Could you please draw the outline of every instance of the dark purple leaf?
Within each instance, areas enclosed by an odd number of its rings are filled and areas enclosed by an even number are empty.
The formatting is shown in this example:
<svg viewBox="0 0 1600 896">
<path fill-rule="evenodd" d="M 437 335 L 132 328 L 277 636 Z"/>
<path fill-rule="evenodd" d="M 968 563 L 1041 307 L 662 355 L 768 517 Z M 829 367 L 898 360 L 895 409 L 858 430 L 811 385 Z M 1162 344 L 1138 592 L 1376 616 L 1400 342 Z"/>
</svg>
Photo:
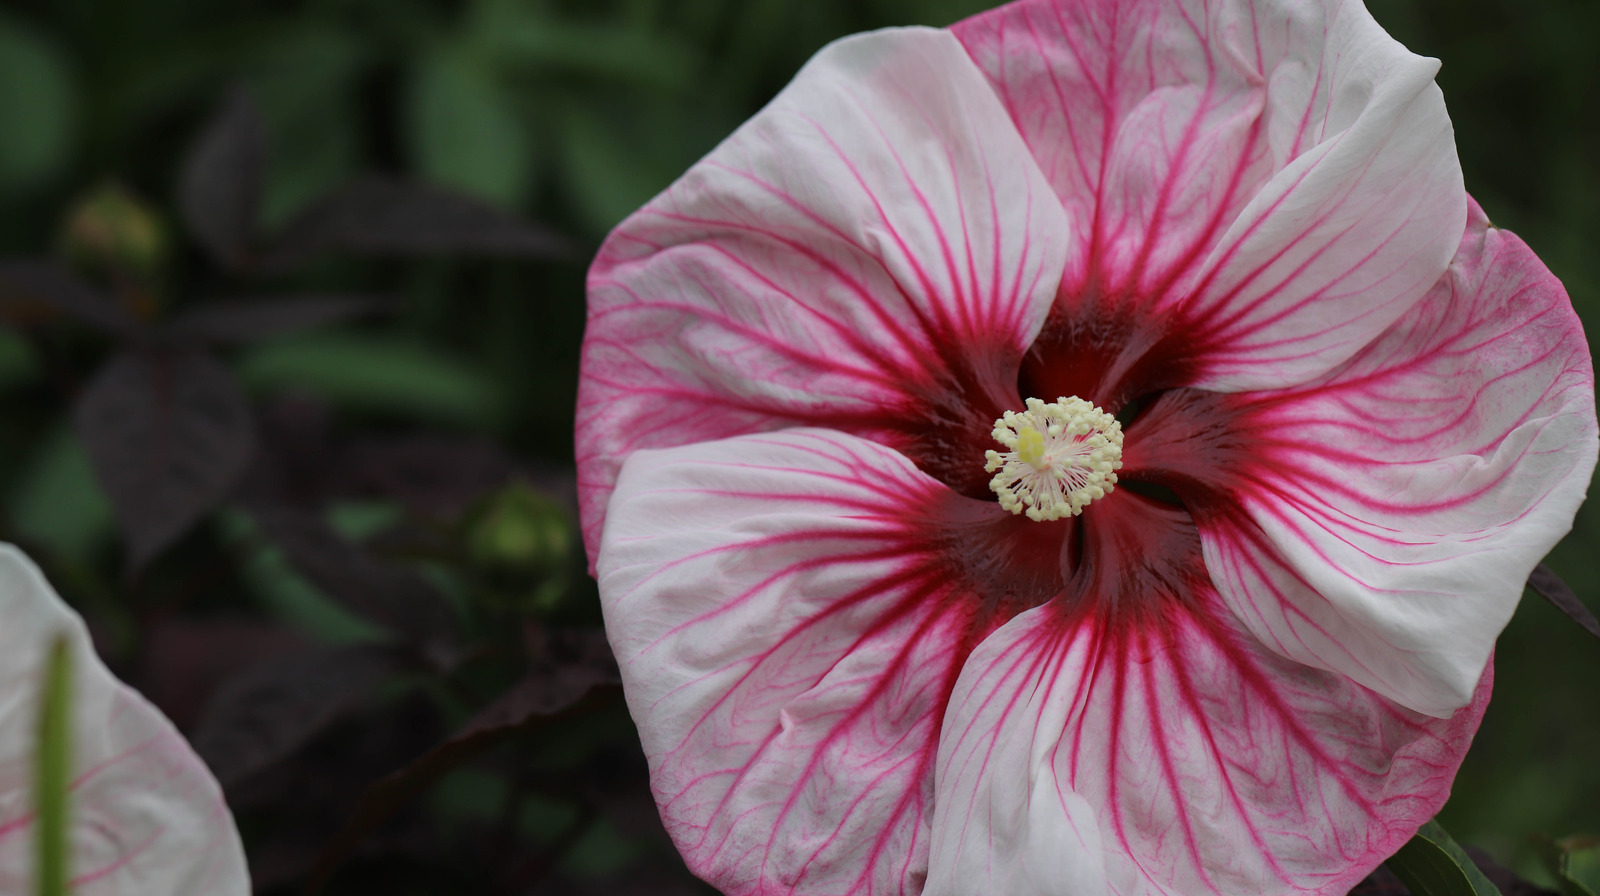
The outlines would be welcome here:
<svg viewBox="0 0 1600 896">
<path fill-rule="evenodd" d="M 112 502 L 135 569 L 145 563 L 179 537 L 227 494 L 251 457 L 255 432 L 251 411 L 234 376 L 215 359 L 194 350 L 143 349 L 118 353 L 101 369 L 78 398 L 72 417 L 97 475 Z"/>
<path fill-rule="evenodd" d="M 259 409 L 261 432 L 255 461 L 241 482 L 238 493 L 242 502 L 254 506 L 322 507 L 343 488 L 344 472 L 337 463 L 328 462 L 339 450 L 333 430 L 333 413 L 322 401 L 308 395 L 291 393 L 268 402 Z"/>
<path fill-rule="evenodd" d="M 245 343 L 340 322 L 373 313 L 385 307 L 386 301 L 376 296 L 300 295 L 299 296 L 219 301 L 186 311 L 176 316 L 167 327 L 168 334 L 181 340 L 215 343 Z"/>
<path fill-rule="evenodd" d="M 194 237 L 221 266 L 239 269 L 248 262 L 255 238 L 267 152 L 265 129 L 255 104 L 241 88 L 232 90 L 192 145 L 180 174 L 178 204 L 182 217 Z"/>
<path fill-rule="evenodd" d="M 294 630 L 274 624 L 242 618 L 190 618 L 174 615 L 154 617 L 141 626 L 139 658 L 132 683 L 182 730 L 192 730 L 219 685 L 241 671 L 308 646 L 306 637 Z"/>
<path fill-rule="evenodd" d="M 1473 862 L 1500 891 L 1503 896 L 1559 896 L 1520 878 L 1499 865 L 1483 851 L 1473 847 L 1463 847 Z M 1385 866 L 1380 866 L 1350 891 L 1349 896 L 1411 896 L 1410 892 L 1400 880 Z"/>
<path fill-rule="evenodd" d="M 547 655 L 535 664 L 523 679 L 449 738 L 409 765 L 371 784 L 342 830 L 329 843 L 310 878 L 306 893 L 316 893 L 362 841 L 396 812 L 447 773 L 518 733 L 525 733 L 611 701 L 620 693 L 615 665 L 599 632 L 553 640 Z"/>
<path fill-rule="evenodd" d="M 415 688 L 394 693 L 393 687 L 414 670 L 402 668 L 401 677 L 371 693 L 363 706 L 342 716 L 289 756 L 256 772 L 228 791 L 229 805 L 247 811 L 269 809 L 275 816 L 294 817 L 296 826 L 312 837 L 305 845 L 319 852 L 322 845 L 339 830 L 371 781 L 404 767 L 439 741 L 448 730 L 441 717 L 438 698 Z M 303 876 L 317 856 L 312 854 L 299 873 Z M 316 794 L 314 801 L 305 798 L 305 794 Z"/>
<path fill-rule="evenodd" d="M 1600 622 L 1567 585 L 1551 570 L 1542 562 L 1535 569 L 1528 579 L 1528 586 L 1592 635 L 1600 639 Z"/>
<path fill-rule="evenodd" d="M 620 683 L 616 664 L 602 632 L 583 632 L 579 633 L 560 633 L 547 638 L 529 672 L 514 686 L 463 726 L 455 738 L 469 738 L 483 733 L 515 730 L 529 722 L 560 712 L 596 686 Z"/>
<path fill-rule="evenodd" d="M 517 469 L 500 447 L 490 440 L 439 436 L 413 436 L 383 439 L 369 439 L 351 445 L 344 457 L 351 485 L 361 492 L 399 500 L 412 512 L 420 516 L 447 519 L 457 516 L 483 495 L 500 487 Z"/>
<path fill-rule="evenodd" d="M 328 839 L 337 832 L 372 780 L 400 768 L 426 750 L 444 734 L 436 700 L 413 689 L 395 696 L 383 685 L 364 706 L 335 722 L 291 755 L 259 771 L 227 791 L 228 805 L 236 814 L 271 818 L 270 828 L 257 828 L 249 840 L 251 878 L 257 893 L 296 893 L 292 886 L 302 884 Z M 407 811 L 381 834 L 405 836 L 427 821 L 421 812 Z M 427 826 L 434 845 L 445 846 L 436 826 Z M 366 857 L 371 841 L 363 844 L 362 857 Z M 428 892 L 460 892 L 448 889 Z"/>
<path fill-rule="evenodd" d="M 24 259 L 0 260 L 0 309 L 8 318 L 14 313 L 23 313 L 28 303 L 36 303 L 72 317 L 80 321 L 119 335 L 127 335 L 139 328 L 138 322 L 110 296 L 90 287 L 54 264 Z"/>
<path fill-rule="evenodd" d="M 613 876 L 598 880 L 567 880 L 558 878 L 547 880 L 532 889 L 522 891 L 523 896 L 716 896 L 717 891 L 695 878 L 681 864 L 670 864 L 662 860 L 656 860 L 642 867 L 635 865 Z"/>
<path fill-rule="evenodd" d="M 1381 865 L 1350 891 L 1349 896 L 1410 896 L 1409 891 L 1399 880 L 1396 876 L 1385 867 Z"/>
<path fill-rule="evenodd" d="M 291 268 L 324 251 L 368 255 L 424 255 L 459 253 L 551 258 L 569 253 L 571 247 L 561 236 L 475 199 L 442 188 L 373 177 L 358 181 L 323 197 L 289 223 L 261 259 L 263 269 L 279 271 Z"/>
<path fill-rule="evenodd" d="M 1500 891 L 1503 896 L 1559 896 L 1556 892 L 1544 889 L 1522 878 L 1500 865 L 1484 850 L 1471 846 L 1465 846 L 1464 849 L 1473 862 Z"/>
<path fill-rule="evenodd" d="M 323 592 L 357 614 L 419 643 L 436 646 L 452 629 L 452 615 L 443 598 L 431 584 L 413 572 L 381 562 L 338 535 L 315 513 L 282 507 L 256 507 L 251 511 L 267 539 L 283 551 L 290 564 Z"/>
<path fill-rule="evenodd" d="M 233 676 L 221 684 L 209 702 L 194 731 L 192 743 L 225 788 L 230 788 L 290 755 L 335 722 L 363 705 L 373 689 L 404 668 L 404 659 L 396 649 L 388 645 L 358 644 L 354 645 L 321 645 L 269 660 Z"/>
</svg>

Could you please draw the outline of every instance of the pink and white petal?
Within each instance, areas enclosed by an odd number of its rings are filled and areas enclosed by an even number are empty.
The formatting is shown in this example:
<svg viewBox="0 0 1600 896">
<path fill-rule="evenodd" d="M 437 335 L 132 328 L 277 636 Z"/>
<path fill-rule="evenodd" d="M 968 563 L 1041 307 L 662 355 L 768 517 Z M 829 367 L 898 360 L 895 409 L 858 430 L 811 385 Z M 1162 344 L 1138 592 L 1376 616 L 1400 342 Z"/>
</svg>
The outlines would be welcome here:
<svg viewBox="0 0 1600 896">
<path fill-rule="evenodd" d="M 116 680 L 97 657 L 81 619 L 59 599 L 33 563 L 14 546 L 0 545 L 0 672 L 0 798 L 0 892 L 32 893 L 34 859 L 32 777 L 41 673 L 55 637 L 66 636 L 73 656 L 73 731 L 77 776 L 72 783 L 71 854 L 73 890 L 81 896 L 160 893 L 175 896 L 242 896 L 251 890 L 240 839 L 214 777 L 164 716 L 131 689 Z"/>
<path fill-rule="evenodd" d="M 1199 261 L 1258 189 L 1286 160 L 1273 157 L 1261 122 L 1266 92 L 1258 68 L 1279 63 L 1251 31 L 1218 34 L 1204 4 L 1143 0 L 1033 1 L 1008 4 L 953 25 L 952 30 L 991 81 L 1067 210 L 1075 245 L 1064 282 L 1070 297 L 1092 283 L 1115 295 L 1128 291 L 1151 296 Z"/>
<path fill-rule="evenodd" d="M 987 439 L 987 427 L 1014 399 L 1017 364 L 1050 308 L 1067 252 L 1063 212 L 991 88 L 948 32 L 909 27 L 850 37 L 825 47 L 772 103 L 609 237 L 592 267 L 576 436 L 585 533 L 592 556 L 616 473 L 629 453 L 795 425 L 818 425 L 863 433 L 899 447 L 934 420 L 979 420 L 973 439 Z"/>
<path fill-rule="evenodd" d="M 943 732 L 936 778 L 932 863 L 924 896 L 961 896 L 972 893 L 1004 893 L 1012 896 L 1096 895 L 1113 893 L 1101 809 L 1059 777 L 1055 767 L 1063 738 L 1080 724 L 1066 668 L 1080 674 L 1094 667 L 1094 658 L 1084 656 L 1088 639 L 1069 638 L 1064 648 L 1041 635 L 1039 630 L 1059 625 L 1061 605 L 1049 603 L 1018 616 L 980 645 L 962 672 Z"/>
<path fill-rule="evenodd" d="M 1359 2 L 1300 4 L 1276 0 L 1023 0 L 957 24 L 954 30 L 993 83 L 1068 210 L 1078 251 L 1069 263 L 1059 302 L 1062 329 L 1110 301 L 1147 307 L 1141 318 L 1183 333 L 1183 346 L 1198 355 L 1198 374 L 1186 384 L 1230 391 L 1306 381 L 1353 355 L 1423 295 L 1449 262 L 1464 214 L 1465 198 L 1449 120 L 1433 78 L 1438 62 L 1412 55 L 1382 31 Z"/>
<path fill-rule="evenodd" d="M 1159 612 L 1122 615 L 1075 607 L 1071 597 L 1021 613 L 977 648 L 961 675 L 941 732 L 927 896 L 1005 893 L 1011 896 L 1155 896 L 1320 894 L 1339 896 L 1402 844 L 1441 806 L 1488 700 L 1491 675 L 1485 674 L 1474 703 L 1447 721 L 1414 714 L 1335 674 L 1305 667 L 1266 649 L 1233 621 L 1197 572 L 1191 593 L 1164 590 L 1158 583 L 1184 579 L 1170 574 L 1148 578 L 1145 591 L 1118 594 L 1120 604 L 1145 603 Z M 1163 511 L 1152 510 L 1145 521 L 1160 528 Z"/>
<path fill-rule="evenodd" d="M 974 538 L 962 527 L 1008 516 L 991 504 L 956 496 L 895 452 L 867 440 L 825 430 L 796 429 L 633 454 L 624 466 L 609 513 L 599 560 L 599 584 L 607 630 L 621 667 L 627 698 L 651 766 L 652 784 L 666 825 L 692 870 L 731 896 L 782 892 L 816 896 L 918 893 L 926 868 L 935 742 L 945 703 L 968 650 L 1012 613 L 1010 602 L 1043 600 L 1019 574 L 1006 590 L 974 594 L 954 556 Z"/>
<path fill-rule="evenodd" d="M 1595 467 L 1597 448 L 1593 371 L 1581 327 L 1559 282 L 1515 235 L 1489 226 L 1476 207 L 1460 252 L 1432 294 L 1371 346 L 1326 379 L 1286 393 L 1245 396 L 1239 427 L 1257 442 L 1232 494 L 1245 515 L 1201 516 L 1207 560 L 1223 596 L 1258 637 L 1289 657 L 1342 673 L 1414 710 L 1443 717 L 1472 698 L 1477 677 L 1536 563 L 1569 530 Z"/>
<path fill-rule="evenodd" d="M 1206 375 L 1195 385 L 1227 391 L 1278 387 L 1319 375 L 1358 352 L 1430 291 L 1452 257 L 1466 214 L 1466 197 L 1451 124 L 1434 78 L 1439 62 L 1409 54 L 1381 30 L 1358 1 L 1341 4 L 1328 26 L 1328 51 L 1315 75 L 1293 70 L 1282 80 L 1305 88 L 1331 81 L 1327 93 L 1314 89 L 1268 100 L 1277 116 L 1303 116 L 1314 106 L 1325 116 L 1302 137 L 1318 141 L 1270 179 L 1227 231 L 1193 288 L 1188 306 L 1215 347 L 1207 358 Z"/>
</svg>

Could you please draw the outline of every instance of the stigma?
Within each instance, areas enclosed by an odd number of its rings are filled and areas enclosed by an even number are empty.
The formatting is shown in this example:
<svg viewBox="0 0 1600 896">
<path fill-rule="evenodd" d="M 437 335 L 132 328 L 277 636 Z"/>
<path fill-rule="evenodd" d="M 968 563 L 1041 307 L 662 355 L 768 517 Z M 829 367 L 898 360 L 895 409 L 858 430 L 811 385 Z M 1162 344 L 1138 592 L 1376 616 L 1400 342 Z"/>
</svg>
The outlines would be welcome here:
<svg viewBox="0 0 1600 896">
<path fill-rule="evenodd" d="M 1065 396 L 1050 404 L 1036 398 L 1027 398 L 1025 412 L 1007 412 L 996 421 L 992 435 L 1007 451 L 987 450 L 985 471 L 995 473 L 989 485 L 999 498 L 1000 507 L 1014 514 L 1025 514 L 1034 521 L 1050 521 L 1080 514 L 1087 505 L 1113 491 L 1122 462 L 1123 435 L 1120 423 L 1111 415 L 1081 398 Z"/>
</svg>

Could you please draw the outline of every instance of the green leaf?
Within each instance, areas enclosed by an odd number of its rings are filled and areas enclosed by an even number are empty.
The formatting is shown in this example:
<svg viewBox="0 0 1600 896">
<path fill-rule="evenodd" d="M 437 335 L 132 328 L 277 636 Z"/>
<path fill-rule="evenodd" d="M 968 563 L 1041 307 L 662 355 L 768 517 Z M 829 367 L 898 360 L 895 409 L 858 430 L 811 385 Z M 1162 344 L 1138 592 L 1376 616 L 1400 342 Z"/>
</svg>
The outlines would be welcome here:
<svg viewBox="0 0 1600 896">
<path fill-rule="evenodd" d="M 604 234 L 668 185 L 686 165 L 669 170 L 676 163 L 668 148 L 641 138 L 589 106 L 575 104 L 564 111 L 560 133 L 564 155 L 562 188 L 568 191 L 589 230 L 597 234 Z"/>
<path fill-rule="evenodd" d="M 1533 838 L 1536 852 L 1556 880 L 1558 889 L 1562 896 L 1600 896 L 1600 838 L 1579 836 L 1555 840 L 1543 836 Z"/>
<path fill-rule="evenodd" d="M 1500 896 L 1500 891 L 1477 867 L 1466 853 L 1436 821 L 1428 821 L 1410 841 L 1384 864 L 1404 883 L 1413 896 Z"/>
<path fill-rule="evenodd" d="M 516 207 L 525 196 L 534 170 L 532 139 L 514 103 L 485 60 L 470 53 L 466 47 L 446 45 L 422 57 L 411 77 L 408 111 L 408 146 L 415 168 L 431 180 L 457 188 L 508 207 Z"/>
<path fill-rule="evenodd" d="M 382 628 L 339 605 L 295 571 L 281 550 L 261 540 L 255 523 L 242 512 L 228 510 L 218 515 L 218 522 L 225 539 L 237 545 L 252 545 L 240 561 L 239 574 L 246 589 L 273 616 L 284 623 L 312 635 L 320 642 L 339 644 L 383 641 L 390 636 Z"/>
<path fill-rule="evenodd" d="M 565 875 L 582 880 L 602 880 L 635 863 L 646 854 L 645 848 L 638 841 L 623 834 L 607 819 L 602 818 L 589 825 L 561 858 L 559 868 Z"/>
<path fill-rule="evenodd" d="M 110 502 L 97 480 L 83 445 L 70 427 L 63 425 L 41 438 L 15 480 L 15 489 L 6 502 L 6 511 L 16 531 L 74 562 L 87 563 L 114 536 L 114 519 Z"/>
<path fill-rule="evenodd" d="M 0 190 L 29 186 L 58 174 L 67 160 L 77 131 L 78 98 L 68 61 L 47 37 L 21 24 L 8 15 L 0 14 Z"/>
<path fill-rule="evenodd" d="M 330 504 L 326 509 L 327 522 L 339 536 L 357 542 L 364 541 L 401 522 L 404 516 L 404 508 L 394 501 L 371 500 L 367 501 L 347 501 Z"/>
<path fill-rule="evenodd" d="M 644 28 L 593 24 L 555 18 L 514 0 L 487 0 L 475 4 L 468 26 L 468 38 L 491 53 L 497 62 L 518 71 L 536 75 L 572 75 L 642 87 L 657 92 L 687 91 L 705 62 L 697 48 L 672 36 Z"/>
<path fill-rule="evenodd" d="M 371 336 L 329 333 L 288 338 L 259 344 L 240 356 L 238 372 L 249 389 L 266 392 L 305 391 L 350 410 L 376 412 L 457 425 L 494 429 L 504 418 L 508 407 L 504 390 L 494 379 L 467 362 L 423 345 Z"/>
<path fill-rule="evenodd" d="M 20 335 L 10 330 L 0 329 L 0 392 L 31 383 L 38 377 L 39 372 L 37 360 L 31 347 Z"/>
<path fill-rule="evenodd" d="M 1587 837 L 1583 838 L 1569 838 L 1560 842 L 1568 845 L 1567 877 L 1575 883 L 1582 886 L 1588 894 L 1600 894 L 1600 839 Z"/>
<path fill-rule="evenodd" d="M 37 751 L 35 758 L 34 779 L 37 896 L 69 896 L 71 876 L 68 833 L 70 817 L 69 791 L 71 780 L 72 733 L 71 729 L 72 675 L 70 645 L 66 636 L 57 636 L 49 653 L 40 708 Z"/>
<path fill-rule="evenodd" d="M 878 9 L 885 20 L 909 25 L 918 24 L 940 27 L 947 26 L 957 21 L 984 11 L 994 5 L 990 0 L 877 0 L 874 6 Z"/>
<path fill-rule="evenodd" d="M 254 99 L 260 104 L 271 138 L 262 214 L 263 223 L 270 227 L 279 224 L 304 205 L 354 174 L 362 158 L 358 85 L 374 56 L 363 40 L 345 31 L 324 25 L 307 25 L 262 39 L 242 60 L 247 84 Z"/>
</svg>

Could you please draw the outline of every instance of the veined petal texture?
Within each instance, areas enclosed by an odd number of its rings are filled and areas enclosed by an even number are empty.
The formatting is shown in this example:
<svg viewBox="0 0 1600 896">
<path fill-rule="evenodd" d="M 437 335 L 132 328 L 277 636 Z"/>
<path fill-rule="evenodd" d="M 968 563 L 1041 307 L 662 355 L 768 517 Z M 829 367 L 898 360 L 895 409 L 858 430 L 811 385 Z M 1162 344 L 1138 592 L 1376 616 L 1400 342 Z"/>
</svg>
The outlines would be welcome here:
<svg viewBox="0 0 1600 896">
<path fill-rule="evenodd" d="M 215 779 L 170 722 L 133 690 L 116 680 L 98 659 L 81 619 L 59 599 L 33 563 L 14 546 L 0 545 L 0 771 L 0 892 L 21 894 L 33 892 L 34 843 L 32 777 L 42 675 L 54 638 L 67 637 L 73 660 L 73 732 L 76 775 L 71 786 L 71 869 L 73 890 L 80 896 L 241 896 L 251 891 L 242 846 Z"/>
<path fill-rule="evenodd" d="M 608 626 L 667 827 L 694 870 L 731 895 L 1341 896 L 1440 808 L 1489 698 L 1492 642 L 1511 614 L 1530 569 L 1569 527 L 1598 455 L 1592 371 L 1581 329 L 1559 284 L 1516 237 L 1491 227 L 1466 195 L 1432 61 L 1405 52 L 1355 0 L 1021 0 L 936 33 L 910 29 L 848 39 L 825 50 L 770 107 L 611 237 L 594 268 L 578 435 L 586 529 Z M 1118 418 L 1116 469 L 1062 514 L 1010 515 L 993 499 L 983 462 L 1001 413 L 1052 402 Z M 1047 486 L 1082 431 L 1039 424 L 1006 460 Z"/>
<path fill-rule="evenodd" d="M 577 446 L 586 540 L 592 558 L 615 473 L 630 452 L 794 425 L 825 425 L 899 444 L 919 437 L 903 428 L 929 419 L 940 423 L 939 444 L 958 438 L 981 446 L 991 421 L 1012 404 L 1017 364 L 1038 331 L 1054 294 L 1067 251 L 1064 212 L 984 78 L 948 31 L 897 28 L 840 40 L 821 51 L 770 105 L 610 236 L 590 272 L 589 319 L 580 389 Z M 972 394 L 988 399 L 982 415 L 964 414 Z M 949 423 L 983 420 L 956 433 Z"/>
<path fill-rule="evenodd" d="M 1075 249 L 1063 279 L 1056 327 L 1042 338 L 1071 341 L 1073 330 L 1110 331 L 1122 305 L 1159 309 L 1165 330 L 1131 339 L 1135 351 L 1174 335 L 1164 352 L 1182 354 L 1192 371 L 1183 384 L 1231 391 L 1279 386 L 1313 378 L 1354 354 L 1422 297 L 1448 264 L 1465 212 L 1465 196 L 1450 123 L 1433 77 L 1439 63 L 1409 53 L 1381 29 L 1357 0 L 1022 0 L 953 26 L 989 78 L 1050 178 L 1071 220 Z"/>
<path fill-rule="evenodd" d="M 1018 530 L 997 530 L 994 507 L 952 494 L 892 451 L 867 441 L 823 430 L 795 430 L 635 454 L 625 465 L 603 541 L 600 584 L 606 618 L 667 827 L 694 870 L 729 894 L 970 894 L 1341 893 L 1407 839 L 1441 804 L 1488 699 L 1489 675 L 1482 678 L 1475 703 L 1443 721 L 1408 711 L 1340 675 L 1313 669 L 1267 649 L 1236 621 L 1208 582 L 1196 526 L 1180 511 L 1121 491 L 1097 505 L 1096 525 L 1083 528 L 1082 563 L 1069 584 L 1032 572 L 1001 552 Z"/>
<path fill-rule="evenodd" d="M 1342 674 L 1417 711 L 1443 717 L 1469 701 L 1496 637 L 1510 618 L 1531 569 L 1570 527 L 1595 466 L 1597 446 L 1593 375 L 1589 351 L 1562 286 L 1519 238 L 1490 225 L 1475 205 L 1459 253 L 1431 294 L 1358 356 L 1320 380 L 1291 390 L 1231 396 L 1219 401 L 1174 392 L 1168 406 L 1197 402 L 1187 416 L 1208 422 L 1186 440 L 1165 407 L 1152 408 L 1147 440 L 1133 463 L 1186 471 L 1198 481 L 1215 474 L 1228 496 L 1200 518 L 1208 566 L 1225 600 L 1258 637 L 1288 657 Z M 1251 464 L 1232 463 L 1245 450 L 1257 459 Z"/>
<path fill-rule="evenodd" d="M 641 733 L 663 819 L 693 870 L 728 893 L 895 894 L 918 892 L 926 868 L 934 751 L 944 707 L 968 651 L 1019 608 L 1042 601 L 1053 585 L 1017 577 L 1003 587 L 981 588 L 961 552 L 981 549 L 987 526 L 1013 519 L 992 505 L 956 496 L 891 450 L 856 437 L 823 430 L 800 429 L 636 454 L 625 465 L 604 534 L 599 580 L 609 636 L 621 666 L 628 701 Z"/>
<path fill-rule="evenodd" d="M 927 896 L 1102 894 L 1133 896 L 1221 894 L 1342 896 L 1439 809 L 1489 698 L 1491 675 L 1485 675 L 1473 704 L 1446 721 L 1414 714 L 1341 677 L 1286 660 L 1256 642 L 1202 592 L 1164 603 L 1162 622 L 1127 628 L 1087 614 L 1063 625 L 1061 605 L 1043 605 L 1016 618 L 979 647 L 962 672 L 941 737 Z"/>
</svg>

